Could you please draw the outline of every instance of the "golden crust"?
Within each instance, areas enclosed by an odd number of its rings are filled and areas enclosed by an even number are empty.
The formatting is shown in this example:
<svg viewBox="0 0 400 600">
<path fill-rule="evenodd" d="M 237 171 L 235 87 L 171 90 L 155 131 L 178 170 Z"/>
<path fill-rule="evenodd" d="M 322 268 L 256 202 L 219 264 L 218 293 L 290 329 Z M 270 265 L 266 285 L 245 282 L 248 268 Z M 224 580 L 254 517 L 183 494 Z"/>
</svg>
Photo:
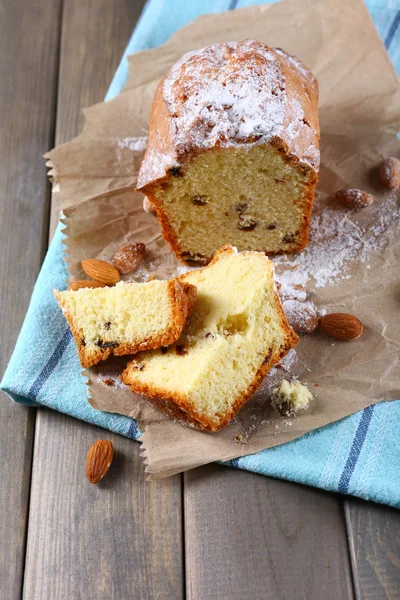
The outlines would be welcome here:
<svg viewBox="0 0 400 600">
<path fill-rule="evenodd" d="M 170 301 L 172 313 L 172 318 L 168 327 L 157 335 L 150 336 L 147 338 L 143 338 L 131 344 L 127 343 L 120 344 L 116 347 L 110 347 L 91 349 L 87 349 L 81 332 L 75 324 L 71 314 L 65 308 L 59 291 L 54 290 L 54 295 L 60 306 L 64 311 L 64 315 L 69 325 L 77 346 L 77 350 L 82 367 L 88 368 L 101 361 L 104 361 L 112 355 L 118 356 L 135 354 L 141 351 L 160 348 L 160 347 L 170 345 L 178 339 L 185 325 L 196 300 L 197 291 L 195 286 L 176 278 L 169 281 L 167 291 Z"/>
<path fill-rule="evenodd" d="M 298 338 L 294 332 L 289 328 L 285 330 L 288 335 L 287 345 L 281 347 L 277 353 L 266 355 L 263 362 L 254 377 L 252 382 L 249 387 L 236 398 L 230 410 L 225 413 L 217 422 L 206 418 L 195 410 L 186 396 L 182 394 L 171 394 L 156 386 L 150 386 L 130 379 L 128 367 L 121 375 L 120 378 L 134 392 L 146 396 L 146 399 L 158 409 L 174 419 L 206 431 L 217 432 L 229 423 L 234 416 L 244 405 L 258 388 L 269 371 L 276 364 L 297 344 Z"/>
<path fill-rule="evenodd" d="M 217 420 L 212 420 L 197 412 L 188 398 L 183 394 L 172 394 L 160 387 L 143 383 L 131 378 L 131 370 L 135 368 L 133 362 L 128 364 L 127 368 L 121 375 L 121 379 L 133 392 L 144 395 L 156 408 L 177 420 L 206 431 L 215 432 L 224 427 L 243 406 L 260 386 L 264 378 L 273 366 L 279 362 L 288 352 L 292 348 L 298 343 L 299 339 L 297 335 L 291 328 L 284 312 L 278 294 L 274 290 L 274 297 L 280 318 L 280 324 L 286 335 L 285 344 L 275 351 L 268 350 L 255 375 L 252 382 L 235 400 L 230 410 Z M 209 266 L 221 259 L 225 254 L 231 254 L 235 251 L 227 244 L 216 253 Z M 248 251 L 243 254 L 260 254 L 255 252 Z M 186 274 L 182 274 L 179 279 L 184 280 Z"/>
</svg>

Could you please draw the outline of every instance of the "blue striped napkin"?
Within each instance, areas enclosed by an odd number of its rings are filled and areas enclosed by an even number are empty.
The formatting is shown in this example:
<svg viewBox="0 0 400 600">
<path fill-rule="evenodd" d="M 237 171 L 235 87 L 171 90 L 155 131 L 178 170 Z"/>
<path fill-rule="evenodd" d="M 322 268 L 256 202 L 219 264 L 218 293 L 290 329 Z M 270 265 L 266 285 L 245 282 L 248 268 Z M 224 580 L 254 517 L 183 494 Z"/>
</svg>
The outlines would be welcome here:
<svg viewBox="0 0 400 600">
<path fill-rule="evenodd" d="M 400 401 L 372 406 L 341 421 L 312 432 L 295 441 L 229 462 L 233 466 L 330 490 L 358 496 L 400 508 L 400 480 L 398 468 L 400 461 Z M 28 312 L 13 354 L 0 387 L 15 401 L 29 405 L 43 405 L 134 439 L 140 436 L 136 421 L 122 416 L 97 411 L 90 406 L 86 397 L 86 388 L 72 337 L 53 298 L 52 288 L 65 289 L 67 273 L 63 258 L 61 228 L 58 227 L 35 286 Z M 124 86 L 127 76 L 126 55 L 142 49 L 150 48 L 165 42 L 172 33 L 201 14 L 218 12 L 263 2 L 256 0 L 200 0 L 188 2 L 184 0 L 148 0 L 105 99 L 114 98 Z M 368 0 L 367 4 L 379 32 L 398 71 L 400 67 L 400 0 Z"/>
</svg>

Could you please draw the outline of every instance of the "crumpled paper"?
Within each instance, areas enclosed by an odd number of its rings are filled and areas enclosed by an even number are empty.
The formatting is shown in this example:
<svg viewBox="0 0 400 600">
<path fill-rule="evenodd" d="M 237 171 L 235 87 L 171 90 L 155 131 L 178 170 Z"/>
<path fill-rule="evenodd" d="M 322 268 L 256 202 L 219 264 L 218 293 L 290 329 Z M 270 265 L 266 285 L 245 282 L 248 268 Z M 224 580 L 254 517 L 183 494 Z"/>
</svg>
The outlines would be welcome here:
<svg viewBox="0 0 400 600">
<path fill-rule="evenodd" d="M 362 0 L 286 0 L 278 4 L 258 6 L 200 18 L 175 34 L 164 46 L 130 56 L 130 77 L 123 91 L 116 99 L 84 110 L 87 122 L 84 131 L 72 141 L 55 149 L 47 155 L 54 192 L 63 211 L 66 228 L 66 257 L 72 279 L 82 279 L 80 261 L 85 258 L 110 259 L 117 248 L 130 241 L 144 242 L 149 253 L 132 280 L 145 281 L 150 274 L 165 279 L 184 271 L 162 238 L 156 217 L 142 211 L 143 196 L 134 191 L 138 169 L 146 144 L 147 124 L 153 96 L 160 78 L 184 52 L 215 42 L 255 38 L 299 56 L 319 79 L 322 164 L 310 243 L 305 255 L 277 260 L 278 275 L 298 268 L 302 260 L 318 260 L 319 250 L 315 240 L 321 233 L 324 215 L 339 209 L 332 204 L 332 194 L 341 187 L 358 187 L 374 194 L 374 207 L 345 216 L 349 240 L 354 237 L 356 250 L 337 262 L 335 279 L 323 285 L 310 275 L 307 282 L 307 292 L 321 312 L 349 312 L 361 318 L 366 330 L 360 339 L 349 344 L 332 340 L 320 332 L 301 337 L 300 345 L 285 358 L 282 369 L 274 369 L 254 396 L 229 425 L 217 433 L 201 432 L 175 422 L 151 406 L 146 400 L 131 393 L 118 378 L 128 359 L 115 357 L 86 371 L 92 407 L 137 418 L 142 432 L 143 452 L 150 478 L 161 478 L 213 461 L 246 455 L 283 443 L 382 400 L 393 400 L 400 397 L 400 288 L 397 282 L 400 247 L 398 242 L 399 198 L 382 188 L 377 170 L 384 157 L 400 154 L 396 134 L 400 129 L 400 95 L 397 77 Z M 315 397 L 308 411 L 290 419 L 282 418 L 270 405 L 267 394 L 281 378 L 297 377 L 308 384 Z M 339 240 L 334 228 L 327 237 L 326 245 Z"/>
</svg>

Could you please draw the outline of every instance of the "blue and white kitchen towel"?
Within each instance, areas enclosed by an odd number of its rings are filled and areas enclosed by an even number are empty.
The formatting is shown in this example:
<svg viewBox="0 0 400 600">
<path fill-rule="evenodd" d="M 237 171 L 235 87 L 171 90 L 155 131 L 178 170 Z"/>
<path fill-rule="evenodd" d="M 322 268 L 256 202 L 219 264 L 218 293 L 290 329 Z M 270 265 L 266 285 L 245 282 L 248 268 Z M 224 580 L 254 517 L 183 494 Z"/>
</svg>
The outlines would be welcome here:
<svg viewBox="0 0 400 600">
<path fill-rule="evenodd" d="M 341 421 L 312 432 L 295 441 L 248 456 L 230 461 L 231 465 L 265 475 L 269 475 L 400 507 L 400 400 L 372 406 Z M 52 288 L 65 289 L 68 274 L 63 260 L 62 235 L 60 225 L 56 232 L 36 283 L 29 308 L 13 354 L 0 387 L 16 401 L 28 405 L 43 405 L 134 439 L 140 436 L 136 421 L 126 417 L 97 411 L 87 402 L 86 387 L 71 334 L 53 298 Z M 221 12 L 264 2 L 257 0 L 148 0 L 106 97 L 110 100 L 121 91 L 127 78 L 127 66 L 126 55 L 164 43 L 172 33 L 201 14 Z M 400 71 L 400 0 L 367 0 L 367 5 L 394 64 Z"/>
</svg>

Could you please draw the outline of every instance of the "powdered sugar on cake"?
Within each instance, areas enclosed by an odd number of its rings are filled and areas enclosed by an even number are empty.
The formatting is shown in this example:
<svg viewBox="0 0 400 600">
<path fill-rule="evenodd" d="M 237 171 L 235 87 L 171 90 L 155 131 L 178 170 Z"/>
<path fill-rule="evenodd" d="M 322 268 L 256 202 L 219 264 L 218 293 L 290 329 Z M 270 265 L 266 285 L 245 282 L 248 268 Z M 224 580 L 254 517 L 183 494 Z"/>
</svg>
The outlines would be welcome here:
<svg viewBox="0 0 400 600">
<path fill-rule="evenodd" d="M 216 44 L 185 55 L 173 66 L 163 85 L 163 95 L 172 117 L 175 130 L 175 144 L 180 155 L 191 149 L 202 150 L 216 146 L 225 147 L 241 145 L 266 143 L 276 138 L 282 138 L 289 148 L 299 136 L 312 140 L 315 132 L 310 135 L 310 124 L 305 121 L 301 98 L 287 93 L 287 80 L 276 52 L 265 45 L 253 40 Z M 302 63 L 280 50 L 279 55 L 286 59 L 286 63 L 295 73 L 301 84 L 302 90 L 313 90 L 314 78 Z M 300 159 L 316 168 L 319 163 L 319 152 L 311 140 Z"/>
</svg>

